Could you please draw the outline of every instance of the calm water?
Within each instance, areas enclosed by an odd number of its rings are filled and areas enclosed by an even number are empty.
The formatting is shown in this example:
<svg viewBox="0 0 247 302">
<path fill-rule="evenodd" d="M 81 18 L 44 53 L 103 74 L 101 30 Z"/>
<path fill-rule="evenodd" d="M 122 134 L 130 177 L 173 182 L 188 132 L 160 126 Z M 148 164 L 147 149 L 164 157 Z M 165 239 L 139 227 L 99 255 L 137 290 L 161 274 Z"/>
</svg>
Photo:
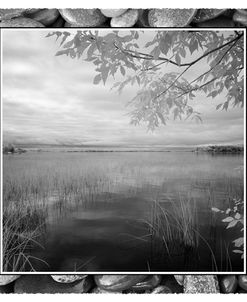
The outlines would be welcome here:
<svg viewBox="0 0 247 302">
<path fill-rule="evenodd" d="M 45 226 L 42 234 L 38 240 L 43 245 L 43 249 L 37 246 L 32 249 L 31 254 L 47 262 L 49 267 L 39 261 L 33 261 L 34 268 L 39 271 L 141 271 L 235 271 L 242 271 L 243 264 L 239 255 L 232 253 L 232 240 L 239 238 L 239 227 L 227 230 L 221 220 L 225 217 L 211 211 L 211 207 L 217 207 L 224 210 L 233 205 L 233 198 L 243 198 L 243 155 L 222 155 L 198 154 L 190 152 L 111 152 L 77 153 L 55 152 L 30 152 L 25 154 L 4 156 L 4 173 L 3 184 L 5 205 L 9 202 L 11 194 L 17 194 L 11 202 L 31 202 L 41 209 L 45 208 Z M 177 224 L 182 222 L 191 227 L 182 239 Z M 162 233 L 161 228 L 170 230 L 173 235 L 169 237 L 167 231 Z M 15 186 L 16 193 L 10 187 Z M 167 221 L 163 220 L 166 213 Z"/>
</svg>

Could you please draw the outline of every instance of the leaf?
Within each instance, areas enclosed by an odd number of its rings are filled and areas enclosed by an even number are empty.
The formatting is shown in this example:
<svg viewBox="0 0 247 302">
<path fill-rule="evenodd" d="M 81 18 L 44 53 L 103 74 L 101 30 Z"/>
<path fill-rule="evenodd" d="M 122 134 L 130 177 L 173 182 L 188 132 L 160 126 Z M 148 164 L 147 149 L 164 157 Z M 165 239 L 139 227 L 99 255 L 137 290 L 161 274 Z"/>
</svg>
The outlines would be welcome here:
<svg viewBox="0 0 247 302">
<path fill-rule="evenodd" d="M 219 103 L 216 107 L 216 111 L 217 110 L 222 106 L 222 102 L 220 105 Z"/>
<path fill-rule="evenodd" d="M 57 36 L 56 40 L 58 40 L 58 38 L 63 34 L 61 32 L 57 31 L 53 34 L 56 34 Z"/>
<path fill-rule="evenodd" d="M 217 208 L 213 207 L 210 209 L 215 212 L 219 212 L 221 211 Z"/>
<path fill-rule="evenodd" d="M 228 215 L 231 211 L 231 210 L 232 209 L 228 208 L 225 213 Z"/>
<path fill-rule="evenodd" d="M 152 40 L 154 41 L 150 41 L 145 44 L 145 48 L 150 46 L 154 44 L 156 41 Z"/>
<path fill-rule="evenodd" d="M 88 43 L 84 43 L 82 44 L 77 48 L 78 54 L 82 55 L 83 53 L 90 44 Z"/>
<path fill-rule="evenodd" d="M 101 82 L 101 74 L 97 74 L 94 78 L 93 83 L 94 84 L 96 85 L 99 84 L 100 80 Z"/>
<path fill-rule="evenodd" d="M 195 117 L 197 121 L 202 123 L 202 118 L 198 115 L 193 116 Z"/>
<path fill-rule="evenodd" d="M 180 50 L 180 54 L 184 59 L 186 55 L 186 53 L 185 49 L 183 46 Z"/>
<path fill-rule="evenodd" d="M 88 49 L 87 54 L 87 55 L 89 59 L 92 58 L 93 53 L 96 48 L 97 47 L 95 43 L 93 43 L 93 45 L 92 43 Z"/>
<path fill-rule="evenodd" d="M 166 125 L 166 122 L 163 116 L 160 112 L 157 112 L 157 114 L 163 124 Z"/>
<path fill-rule="evenodd" d="M 241 217 L 242 216 L 238 213 L 236 213 L 235 218 L 235 219 L 239 220 Z"/>
<path fill-rule="evenodd" d="M 176 64 L 177 63 L 180 67 L 181 61 L 181 59 L 178 53 L 177 53 L 175 57 Z"/>
<path fill-rule="evenodd" d="M 189 44 L 189 49 L 191 53 L 191 54 L 196 50 L 198 49 L 198 44 L 197 40 L 195 40 Z"/>
<path fill-rule="evenodd" d="M 103 67 L 102 65 L 102 70 L 101 74 L 103 82 L 105 85 L 108 76 L 109 68 L 110 67 L 106 67 L 105 64 Z"/>
<path fill-rule="evenodd" d="M 64 55 L 64 54 L 68 55 L 70 50 L 68 49 L 64 50 L 62 50 L 58 51 L 55 55 L 56 56 Z"/>
<path fill-rule="evenodd" d="M 239 247 L 243 245 L 244 243 L 243 237 L 241 237 L 235 240 L 233 240 L 234 245 L 237 247 Z"/>
<path fill-rule="evenodd" d="M 122 40 L 123 42 L 128 43 L 126 42 L 131 42 L 133 39 L 132 35 L 128 35 L 122 38 Z"/>
<path fill-rule="evenodd" d="M 172 38 L 170 34 L 167 32 L 165 36 L 165 42 L 167 46 L 168 44 L 168 50 L 170 47 L 172 42 Z"/>
<path fill-rule="evenodd" d="M 124 76 L 125 74 L 125 70 L 122 65 L 121 67 L 120 65 L 120 70 L 122 75 Z"/>
<path fill-rule="evenodd" d="M 115 89 L 117 87 L 122 83 L 120 82 L 115 82 L 113 86 L 112 85 L 111 90 Z"/>
<path fill-rule="evenodd" d="M 223 222 L 230 222 L 234 220 L 234 218 L 233 218 L 229 216 L 229 217 L 226 218 L 221 221 Z"/>
<path fill-rule="evenodd" d="M 161 39 L 159 45 L 160 51 L 164 54 L 166 55 L 169 49 L 169 43 L 168 45 L 164 39 Z"/>
<path fill-rule="evenodd" d="M 114 42 L 117 37 L 118 36 L 114 33 L 110 33 L 108 34 L 104 37 L 104 41 L 108 43 L 110 42 Z"/>
<path fill-rule="evenodd" d="M 65 43 L 63 47 L 66 48 L 72 47 L 74 43 L 74 39 L 71 39 L 73 40 L 66 42 L 68 43 Z"/>
<path fill-rule="evenodd" d="M 73 60 L 76 56 L 75 50 L 70 48 L 69 51 L 70 56 Z"/>
<path fill-rule="evenodd" d="M 218 92 L 219 91 L 213 91 L 211 94 L 212 98 L 215 98 L 217 96 Z"/>
<path fill-rule="evenodd" d="M 230 222 L 226 228 L 227 229 L 234 227 L 238 222 L 237 220 L 234 220 Z"/>
<path fill-rule="evenodd" d="M 228 101 L 224 103 L 223 108 L 224 109 L 227 111 L 229 103 L 229 101 Z"/>
<path fill-rule="evenodd" d="M 70 35 L 70 33 L 66 32 L 64 32 L 63 35 L 64 35 L 60 44 L 60 46 L 63 44 Z"/>
<path fill-rule="evenodd" d="M 136 79 L 139 86 L 140 86 L 140 80 L 139 76 L 136 76 Z"/>
<path fill-rule="evenodd" d="M 237 253 L 242 254 L 244 252 L 240 250 L 233 250 L 234 253 Z"/>
<path fill-rule="evenodd" d="M 160 50 L 159 47 L 158 47 L 154 48 L 154 49 L 151 53 L 153 56 L 154 60 L 157 60 L 160 54 Z"/>
</svg>

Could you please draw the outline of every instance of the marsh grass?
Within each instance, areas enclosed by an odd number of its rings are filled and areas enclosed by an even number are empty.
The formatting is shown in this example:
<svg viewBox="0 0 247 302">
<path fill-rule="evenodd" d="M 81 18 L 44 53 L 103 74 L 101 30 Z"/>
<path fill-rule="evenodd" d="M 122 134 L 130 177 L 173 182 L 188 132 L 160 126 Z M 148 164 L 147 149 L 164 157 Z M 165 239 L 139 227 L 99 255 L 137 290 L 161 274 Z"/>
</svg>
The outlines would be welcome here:
<svg viewBox="0 0 247 302">
<path fill-rule="evenodd" d="M 144 221 L 148 227 L 152 241 L 154 242 L 160 239 L 162 240 L 163 247 L 169 257 L 172 255 L 176 255 L 179 251 L 185 254 L 189 252 L 191 255 L 196 253 L 200 245 L 203 243 L 211 257 L 211 262 L 212 271 L 232 271 L 232 263 L 229 251 L 229 243 L 225 242 L 220 244 L 220 259 L 217 261 L 215 246 L 200 233 L 200 229 L 198 221 L 198 211 L 196 201 L 194 198 L 189 197 L 185 198 L 180 195 L 177 202 L 171 200 L 164 205 L 157 200 L 151 200 L 151 211 L 150 220 L 146 220 Z M 209 224 L 213 222 L 209 219 Z M 223 263 L 225 263 L 225 267 L 223 267 Z M 212 225 L 213 229 L 216 226 Z M 152 244 L 155 248 L 155 244 Z"/>
<path fill-rule="evenodd" d="M 186 247 L 190 247 L 194 248 L 198 246 L 198 237 L 194 231 L 197 226 L 197 211 L 196 204 L 195 200 L 190 198 L 186 199 L 180 195 L 179 197 L 179 201 L 175 202 L 171 200 L 166 203 L 166 206 L 162 206 L 160 202 L 156 200 L 152 200 L 152 206 L 151 217 L 150 222 L 146 222 L 152 230 L 152 234 L 155 236 L 161 237 L 165 243 L 166 247 L 172 242 L 179 242 L 180 245 L 184 245 Z"/>
<path fill-rule="evenodd" d="M 134 154 L 89 154 L 73 154 L 46 152 L 48 153 L 31 153 L 23 155 L 4 157 L 3 184 L 3 202 L 4 208 L 3 221 L 4 271 L 15 271 L 27 269 L 34 270 L 30 251 L 32 247 L 40 245 L 40 239 L 45 232 L 47 219 L 61 219 L 62 215 L 67 215 L 77 207 L 88 207 L 93 208 L 98 202 L 105 203 L 117 202 L 109 196 L 116 194 L 134 198 L 138 197 L 147 200 L 152 200 L 151 204 L 150 217 L 145 217 L 144 221 L 148 229 L 148 234 L 139 238 L 132 234 L 132 239 L 148 242 L 152 237 L 153 247 L 157 239 L 161 239 L 164 249 L 169 256 L 185 251 L 196 251 L 202 241 L 212 256 L 212 266 L 216 267 L 216 261 L 213 248 L 209 242 L 200 234 L 198 224 L 198 207 L 202 206 L 209 209 L 213 206 L 230 203 L 233 196 L 243 196 L 242 176 L 232 169 L 230 171 L 223 161 L 218 168 L 215 162 L 211 163 L 212 158 L 207 155 L 202 163 L 196 163 L 194 154 L 179 154 L 181 159 L 178 165 L 178 157 L 168 154 L 164 155 Z M 214 216 L 210 216 L 208 224 L 212 225 L 216 223 Z M 222 247 L 222 257 L 228 257 L 226 251 Z M 184 187 L 181 194 L 178 186 L 181 182 Z M 198 198 L 193 195 L 198 192 L 204 196 Z M 218 176 L 218 171 L 222 173 Z"/>
<path fill-rule="evenodd" d="M 41 259 L 39 259 L 31 255 L 32 247 L 37 246 L 42 249 L 43 247 L 40 243 L 39 237 L 45 232 L 45 227 L 46 209 L 29 204 L 31 203 L 17 202 L 10 202 L 9 200 L 8 206 L 5 206 L 3 212 L 3 243 L 2 247 L 3 255 L 3 271 L 10 271 L 18 272 L 25 271 L 36 271 L 32 264 L 32 260 L 40 261 L 46 263 Z"/>
</svg>

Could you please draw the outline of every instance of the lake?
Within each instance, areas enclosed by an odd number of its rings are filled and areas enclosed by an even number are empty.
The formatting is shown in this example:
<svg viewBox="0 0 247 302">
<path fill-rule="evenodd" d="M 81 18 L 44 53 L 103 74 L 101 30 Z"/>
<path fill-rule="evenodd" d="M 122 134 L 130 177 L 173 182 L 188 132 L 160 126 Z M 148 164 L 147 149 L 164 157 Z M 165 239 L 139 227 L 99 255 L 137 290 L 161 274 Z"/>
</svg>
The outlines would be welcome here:
<svg viewBox="0 0 247 302">
<path fill-rule="evenodd" d="M 240 225 L 226 230 L 227 223 L 222 223 L 224 215 L 210 210 L 214 207 L 224 210 L 234 207 L 234 199 L 243 199 L 244 190 L 243 177 L 243 155 L 217 154 L 185 152 L 62 152 L 57 150 L 50 152 L 29 152 L 19 155 L 3 155 L 3 192 L 4 218 L 7 222 L 8 216 L 17 217 L 18 233 L 28 234 L 38 226 L 35 239 L 26 246 L 25 251 L 30 256 L 27 261 L 23 261 L 22 270 L 65 272 L 81 271 L 100 272 L 178 272 L 243 271 L 243 261 L 238 253 L 234 253 L 232 241 L 241 236 Z M 18 264 L 14 269 L 9 255 L 10 260 L 6 261 L 5 271 L 17 270 Z"/>
</svg>

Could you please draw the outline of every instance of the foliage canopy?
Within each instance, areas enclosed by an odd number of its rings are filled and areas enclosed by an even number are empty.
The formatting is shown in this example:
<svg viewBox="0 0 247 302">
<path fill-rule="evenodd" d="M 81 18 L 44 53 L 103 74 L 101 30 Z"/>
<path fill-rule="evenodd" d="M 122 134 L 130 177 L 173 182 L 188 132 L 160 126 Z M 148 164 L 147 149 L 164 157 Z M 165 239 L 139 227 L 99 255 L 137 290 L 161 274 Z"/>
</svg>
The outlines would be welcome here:
<svg viewBox="0 0 247 302">
<path fill-rule="evenodd" d="M 151 40 L 142 46 L 144 31 L 114 31 L 110 32 L 102 31 L 79 30 L 73 33 L 57 31 L 49 33 L 47 37 L 55 36 L 60 43 L 60 49 L 55 56 L 66 55 L 74 59 L 76 58 L 91 62 L 95 67 L 96 74 L 93 81 L 94 84 L 105 83 L 109 77 L 117 77 L 122 76 L 122 80 L 114 83 L 113 88 L 120 93 L 129 85 L 137 84 L 139 88 L 134 98 L 128 103 L 131 108 L 131 123 L 136 124 L 143 122 L 147 123 L 148 129 L 153 130 L 161 124 L 165 125 L 171 115 L 175 119 L 189 118 L 201 120 L 200 112 L 195 112 L 189 101 L 199 98 L 201 92 L 208 97 L 214 98 L 220 94 L 224 94 L 224 101 L 215 108 L 225 110 L 231 107 L 243 106 L 244 98 L 244 31 L 231 31 L 227 32 L 215 31 L 158 31 L 154 32 Z M 200 73 L 191 80 L 186 79 L 186 73 L 192 70 L 196 65 Z M 167 71 L 173 65 L 173 71 Z M 206 66 L 206 70 L 202 70 L 201 66 Z"/>
</svg>

